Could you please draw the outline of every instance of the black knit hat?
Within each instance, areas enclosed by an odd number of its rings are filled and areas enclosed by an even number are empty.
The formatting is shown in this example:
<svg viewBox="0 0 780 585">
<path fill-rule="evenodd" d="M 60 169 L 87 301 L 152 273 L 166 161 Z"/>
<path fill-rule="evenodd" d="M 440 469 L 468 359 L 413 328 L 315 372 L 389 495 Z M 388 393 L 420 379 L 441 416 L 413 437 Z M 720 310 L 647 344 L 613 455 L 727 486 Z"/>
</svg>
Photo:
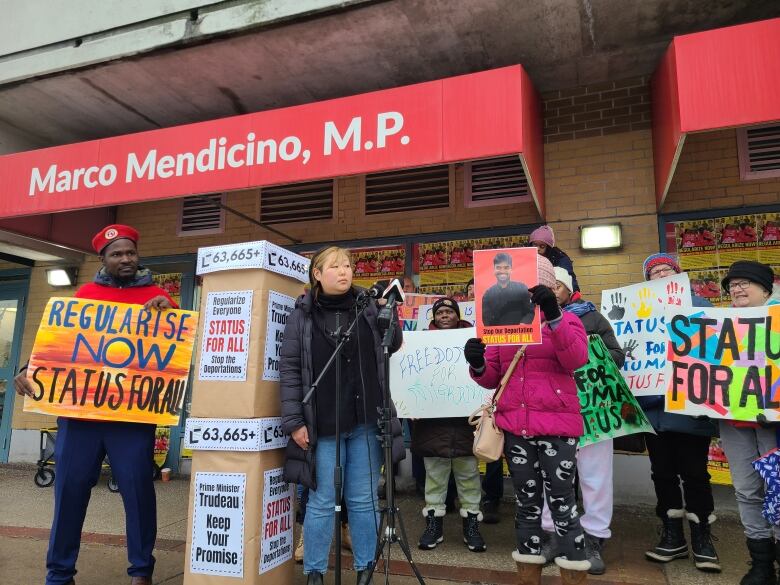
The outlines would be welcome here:
<svg viewBox="0 0 780 585">
<path fill-rule="evenodd" d="M 449 297 L 443 297 L 435 301 L 432 307 L 432 314 L 434 317 L 438 309 L 443 307 L 447 307 L 453 310 L 456 314 L 458 319 L 462 318 L 461 317 L 460 310 L 457 301 Z"/>
<path fill-rule="evenodd" d="M 730 266 L 727 274 L 722 281 L 722 286 L 724 290 L 728 292 L 730 281 L 735 278 L 744 278 L 761 286 L 770 293 L 772 292 L 774 279 L 774 273 L 770 267 L 762 263 L 754 261 L 743 260 L 735 262 Z"/>
</svg>

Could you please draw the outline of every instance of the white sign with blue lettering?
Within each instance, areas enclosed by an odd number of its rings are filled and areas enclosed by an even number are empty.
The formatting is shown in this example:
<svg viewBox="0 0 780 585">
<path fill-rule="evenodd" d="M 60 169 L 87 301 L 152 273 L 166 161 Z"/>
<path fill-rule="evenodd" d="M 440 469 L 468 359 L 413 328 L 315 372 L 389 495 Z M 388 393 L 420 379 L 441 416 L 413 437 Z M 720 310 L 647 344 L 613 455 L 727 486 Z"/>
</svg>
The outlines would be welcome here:
<svg viewBox="0 0 780 585">
<path fill-rule="evenodd" d="M 390 359 L 390 377 L 391 393 L 400 418 L 436 418 L 468 416 L 481 405 L 489 401 L 493 391 L 482 388 L 471 379 L 463 352 L 466 340 L 475 336 L 475 328 L 405 332 L 403 346 Z"/>
</svg>

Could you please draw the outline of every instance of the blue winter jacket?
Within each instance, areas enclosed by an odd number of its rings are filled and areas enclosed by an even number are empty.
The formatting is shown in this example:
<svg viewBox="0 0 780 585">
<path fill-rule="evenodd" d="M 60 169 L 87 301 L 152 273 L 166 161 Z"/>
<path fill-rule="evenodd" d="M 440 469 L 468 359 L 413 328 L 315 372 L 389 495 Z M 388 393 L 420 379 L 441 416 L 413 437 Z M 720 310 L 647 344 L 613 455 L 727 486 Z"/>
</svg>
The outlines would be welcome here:
<svg viewBox="0 0 780 585">
<path fill-rule="evenodd" d="M 714 421 L 705 417 L 694 417 L 686 415 L 669 413 L 664 411 L 665 399 L 663 395 L 649 396 L 637 397 L 639 403 L 656 432 L 675 432 L 703 436 L 718 436 L 718 428 Z M 692 294 L 692 306 L 697 307 L 712 307 L 711 303 L 703 298 Z"/>
</svg>

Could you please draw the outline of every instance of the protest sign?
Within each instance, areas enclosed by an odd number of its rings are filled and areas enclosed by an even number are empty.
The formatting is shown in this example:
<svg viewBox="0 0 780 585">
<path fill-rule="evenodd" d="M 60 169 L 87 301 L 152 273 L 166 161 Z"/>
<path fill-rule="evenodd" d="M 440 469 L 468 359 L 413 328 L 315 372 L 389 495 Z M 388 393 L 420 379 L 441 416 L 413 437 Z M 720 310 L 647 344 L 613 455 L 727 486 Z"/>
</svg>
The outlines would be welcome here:
<svg viewBox="0 0 780 585">
<path fill-rule="evenodd" d="M 403 301 L 396 304 L 399 321 L 403 331 L 413 331 L 417 329 L 420 308 L 425 305 L 431 305 L 438 299 L 444 295 L 434 295 L 411 293 L 405 293 Z"/>
<path fill-rule="evenodd" d="M 589 338 L 589 360 L 585 365 L 575 371 L 574 376 L 579 395 L 584 426 L 584 431 L 579 442 L 581 447 L 609 439 L 642 432 L 655 432 L 620 373 L 618 368 L 600 336 L 592 334 Z"/>
<path fill-rule="evenodd" d="M 239 577 L 243 577 L 244 554 L 244 499 L 246 487 L 246 476 L 242 473 L 219 473 L 197 472 L 194 481 L 194 498 L 192 510 L 192 526 L 189 570 L 193 573 Z"/>
<path fill-rule="evenodd" d="M 475 336 L 475 328 L 405 332 L 403 346 L 390 358 L 390 377 L 391 393 L 400 418 L 434 418 L 468 416 L 491 397 L 493 391 L 484 389 L 473 381 L 469 375 L 468 364 L 463 356 L 463 348 L 467 339 Z"/>
<path fill-rule="evenodd" d="M 281 345 L 283 340 L 283 335 L 289 313 L 295 308 L 295 301 L 293 297 L 269 290 L 267 320 L 264 350 L 263 372 L 262 380 L 279 381 L 279 366 Z"/>
<path fill-rule="evenodd" d="M 248 356 L 253 290 L 244 291 L 208 292 L 203 318 L 203 336 L 198 375 L 199 380 L 245 381 L 247 373 L 247 360 Z"/>
<path fill-rule="evenodd" d="M 164 425 L 177 425 L 186 388 L 198 318 L 197 312 L 177 310 L 149 310 L 137 305 L 82 299 L 52 297 L 47 304 L 36 337 L 26 375 L 34 388 L 33 396 L 25 396 L 24 411 L 44 414 L 94 420 L 126 421 Z"/>
<path fill-rule="evenodd" d="M 284 481 L 283 474 L 283 468 L 275 468 L 264 471 L 264 485 L 262 515 L 261 547 L 259 573 L 262 574 L 292 558 L 294 546 L 293 535 L 293 508 L 291 484 Z"/>
<path fill-rule="evenodd" d="M 506 248 L 474 251 L 475 297 L 477 335 L 488 345 L 511 344 L 541 344 L 541 323 L 539 311 L 531 301 L 530 289 L 538 283 L 537 264 L 537 252 L 535 248 Z"/>
<path fill-rule="evenodd" d="M 757 415 L 762 414 L 770 421 L 780 421 L 780 304 L 760 307 L 732 309 L 718 308 L 692 308 L 670 311 L 667 317 L 668 344 L 666 380 L 666 410 L 672 413 L 756 422 Z"/>
<path fill-rule="evenodd" d="M 421 331 L 426 330 L 433 319 L 432 304 L 427 304 L 419 307 L 417 327 L 416 330 Z M 458 305 L 460 312 L 460 319 L 466 321 L 473 325 L 475 321 L 475 303 L 472 301 L 459 301 Z"/>
<path fill-rule="evenodd" d="M 617 338 L 626 353 L 626 360 L 621 370 L 631 392 L 638 396 L 661 395 L 666 389 L 664 370 L 666 363 L 666 349 L 665 306 L 670 305 L 679 307 L 690 306 L 691 302 L 689 277 L 684 273 L 670 277 L 603 291 L 601 311 L 610 322 Z"/>
</svg>

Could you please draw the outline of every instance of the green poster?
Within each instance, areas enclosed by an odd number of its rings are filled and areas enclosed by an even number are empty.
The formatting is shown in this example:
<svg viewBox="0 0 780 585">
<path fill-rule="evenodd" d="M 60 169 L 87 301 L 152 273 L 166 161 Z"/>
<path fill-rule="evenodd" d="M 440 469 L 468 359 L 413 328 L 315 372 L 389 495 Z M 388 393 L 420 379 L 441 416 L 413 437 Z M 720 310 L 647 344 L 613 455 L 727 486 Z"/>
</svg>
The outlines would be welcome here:
<svg viewBox="0 0 780 585">
<path fill-rule="evenodd" d="M 583 435 L 580 439 L 580 447 L 617 437 L 644 432 L 654 432 L 651 425 L 627 385 L 617 366 L 609 353 L 600 336 L 593 335 L 589 337 L 589 360 L 587 364 L 575 371 L 574 376 L 577 385 L 584 425 Z"/>
</svg>

